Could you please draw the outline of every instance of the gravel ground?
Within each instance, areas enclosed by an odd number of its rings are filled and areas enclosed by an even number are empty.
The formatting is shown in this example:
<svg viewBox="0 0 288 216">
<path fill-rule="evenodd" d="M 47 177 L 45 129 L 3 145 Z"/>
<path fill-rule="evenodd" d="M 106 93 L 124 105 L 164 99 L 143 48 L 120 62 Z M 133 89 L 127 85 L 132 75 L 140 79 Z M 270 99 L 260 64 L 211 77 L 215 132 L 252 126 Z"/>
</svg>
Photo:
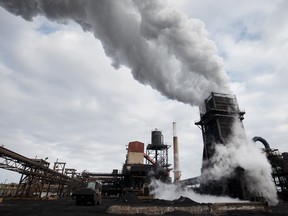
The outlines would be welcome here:
<svg viewBox="0 0 288 216">
<path fill-rule="evenodd" d="M 98 206 L 76 206 L 75 201 L 69 198 L 63 198 L 65 199 L 49 200 L 4 200 L 4 202 L 0 204 L 0 216 L 64 216 L 110 216 L 112 215 L 105 212 L 109 205 L 118 204 L 123 200 L 108 199 L 102 200 L 102 204 Z M 240 216 L 247 215 L 256 216 L 265 215 L 288 216 L 288 205 L 282 205 L 280 206 L 270 208 L 270 212 L 257 212 L 242 211 L 228 212 L 222 215 Z M 165 214 L 165 215 L 170 216 L 190 216 L 193 215 L 188 213 L 182 212 L 174 212 Z M 208 216 L 213 214 L 204 214 Z"/>
</svg>

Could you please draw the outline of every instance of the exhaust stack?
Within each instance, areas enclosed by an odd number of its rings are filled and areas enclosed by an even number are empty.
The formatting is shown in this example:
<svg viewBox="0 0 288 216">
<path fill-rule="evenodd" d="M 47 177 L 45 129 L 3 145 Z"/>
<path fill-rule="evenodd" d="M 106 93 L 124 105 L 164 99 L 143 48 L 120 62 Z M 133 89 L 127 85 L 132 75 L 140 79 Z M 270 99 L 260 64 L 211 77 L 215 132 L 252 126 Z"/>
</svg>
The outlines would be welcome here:
<svg viewBox="0 0 288 216">
<path fill-rule="evenodd" d="M 176 122 L 173 122 L 173 142 L 174 158 L 174 183 L 176 183 L 180 181 L 181 171 L 180 173 L 179 166 L 179 157 L 178 140 L 176 128 Z"/>
</svg>

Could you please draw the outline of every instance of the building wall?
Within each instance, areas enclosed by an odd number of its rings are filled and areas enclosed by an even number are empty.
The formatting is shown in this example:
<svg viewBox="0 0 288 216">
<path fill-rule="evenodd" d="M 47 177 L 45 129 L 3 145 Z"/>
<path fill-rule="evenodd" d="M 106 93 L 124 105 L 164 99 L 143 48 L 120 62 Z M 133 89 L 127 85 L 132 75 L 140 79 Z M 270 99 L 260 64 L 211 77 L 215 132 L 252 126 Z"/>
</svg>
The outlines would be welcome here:
<svg viewBox="0 0 288 216">
<path fill-rule="evenodd" d="M 132 141 L 134 142 L 129 142 L 128 147 L 127 164 L 143 164 L 144 156 L 144 143 L 137 141 Z"/>
<path fill-rule="evenodd" d="M 144 154 L 145 153 L 137 152 L 129 152 L 128 155 L 128 159 L 127 164 L 143 164 Z"/>
</svg>

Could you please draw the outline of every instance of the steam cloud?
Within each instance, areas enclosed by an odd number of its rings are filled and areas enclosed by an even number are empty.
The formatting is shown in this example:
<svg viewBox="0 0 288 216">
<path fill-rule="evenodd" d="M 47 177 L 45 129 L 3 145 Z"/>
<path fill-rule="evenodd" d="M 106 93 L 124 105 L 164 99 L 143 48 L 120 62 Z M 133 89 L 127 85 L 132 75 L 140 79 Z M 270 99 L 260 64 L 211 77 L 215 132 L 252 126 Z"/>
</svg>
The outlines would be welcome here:
<svg viewBox="0 0 288 216">
<path fill-rule="evenodd" d="M 165 96 L 169 98 L 193 105 L 200 105 L 207 96 L 213 91 L 226 93 L 229 92 L 227 75 L 223 69 L 223 63 L 221 58 L 217 54 L 217 50 L 215 44 L 207 38 L 207 33 L 202 22 L 196 19 L 189 19 L 184 15 L 168 7 L 166 1 L 148 0 L 144 1 L 138 0 L 115 1 L 111 0 L 71 0 L 67 1 L 59 0 L 0 0 L 0 5 L 13 14 L 22 16 L 25 19 L 31 21 L 36 15 L 42 15 L 51 20 L 63 23 L 71 20 L 76 22 L 86 31 L 91 31 L 101 41 L 106 54 L 113 60 L 112 64 L 116 69 L 123 65 L 131 69 L 134 78 L 144 84 L 148 84 Z"/>
<path fill-rule="evenodd" d="M 276 188 L 271 175 L 271 166 L 266 157 L 256 145 L 251 141 L 246 139 L 244 130 L 240 123 L 236 121 L 233 128 L 233 135 L 229 143 L 224 145 L 220 144 L 215 146 L 216 150 L 212 160 L 213 167 L 206 169 L 201 175 L 200 180 L 201 184 L 211 180 L 221 181 L 224 178 L 228 178 L 233 176 L 234 172 L 237 167 L 240 167 L 244 169 L 244 181 L 248 191 L 253 195 L 261 195 L 270 205 L 274 205 L 278 204 L 278 200 Z M 151 182 L 152 194 L 157 198 L 171 200 L 177 199 L 181 196 L 187 197 L 195 201 L 204 203 L 211 202 L 239 202 L 239 200 L 226 197 L 209 196 L 197 194 L 190 190 L 184 189 L 175 185 L 165 184 L 155 180 Z"/>
<path fill-rule="evenodd" d="M 202 22 L 196 19 L 189 19 L 179 12 L 168 7 L 166 1 L 148 0 L 129 0 L 123 1 L 103 0 L 0 0 L 0 6 L 12 13 L 32 22 L 34 16 L 41 15 L 51 20 L 65 24 L 69 21 L 73 21 L 79 24 L 84 31 L 90 31 L 101 41 L 106 54 L 112 59 L 113 65 L 116 69 L 123 65 L 130 68 L 135 79 L 144 84 L 148 84 L 166 97 L 190 104 L 199 106 L 212 91 L 226 93 L 230 93 L 227 75 L 224 70 L 222 59 L 218 56 L 215 44 L 207 38 L 207 33 Z M 251 190 L 264 193 L 270 201 L 274 201 L 276 196 L 275 186 L 273 190 L 269 166 L 267 161 L 260 157 L 258 162 L 254 164 L 256 154 L 248 155 L 255 150 L 247 143 L 240 139 L 225 147 L 221 146 L 217 149 L 219 158 L 215 157 L 216 165 L 210 172 L 215 178 L 218 176 L 217 171 L 221 171 L 220 175 L 223 176 L 223 172 L 229 174 L 231 168 L 241 165 L 247 172 L 247 177 L 251 178 Z M 250 156 L 244 160 L 239 157 L 239 151 L 243 155 Z M 225 161 L 221 160 L 225 157 Z"/>
<path fill-rule="evenodd" d="M 178 186 L 174 184 L 165 184 L 158 180 L 153 180 L 150 185 L 151 189 L 150 193 L 155 197 L 159 199 L 170 200 L 174 200 L 180 198 L 181 196 L 190 198 L 190 199 L 199 203 L 219 203 L 223 202 L 227 203 L 236 202 L 243 202 L 238 199 L 234 199 L 226 196 L 227 197 L 221 196 L 223 197 L 208 195 L 202 195 L 194 192 L 194 191 L 183 188 Z"/>
<path fill-rule="evenodd" d="M 219 180 L 224 177 L 228 177 L 232 175 L 234 171 L 238 166 L 244 169 L 244 176 L 245 184 L 249 192 L 253 194 L 258 194 L 264 197 L 269 204 L 274 205 L 278 203 L 277 193 L 276 188 L 271 175 L 271 166 L 266 157 L 261 151 L 251 140 L 247 140 L 243 127 L 241 126 L 239 122 L 235 121 L 233 128 L 233 134 L 229 143 L 222 145 L 223 144 L 216 145 L 216 150 L 215 154 L 212 159 L 213 168 L 207 169 L 202 175 L 202 180 Z"/>
</svg>

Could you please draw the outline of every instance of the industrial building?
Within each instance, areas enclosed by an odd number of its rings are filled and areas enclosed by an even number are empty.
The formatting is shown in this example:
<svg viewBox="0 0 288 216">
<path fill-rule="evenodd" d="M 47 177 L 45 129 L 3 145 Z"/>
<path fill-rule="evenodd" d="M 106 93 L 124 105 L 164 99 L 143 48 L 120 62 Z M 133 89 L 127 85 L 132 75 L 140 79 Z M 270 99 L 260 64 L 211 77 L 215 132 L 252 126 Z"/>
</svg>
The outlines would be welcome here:
<svg viewBox="0 0 288 216">
<path fill-rule="evenodd" d="M 171 183 L 170 173 L 171 169 L 168 160 L 168 151 L 170 145 L 164 144 L 164 138 L 160 130 L 155 129 L 151 134 L 151 143 L 147 145 L 145 153 L 144 143 L 137 141 L 130 142 L 128 145 L 126 159 L 122 171 L 114 170 L 110 173 L 99 173 L 87 172 L 77 173 L 75 169 L 67 168 L 65 162 L 56 161 L 52 169 L 49 168 L 50 163 L 42 159 L 31 159 L 3 147 L 0 147 L 0 168 L 9 170 L 20 173 L 21 177 L 18 185 L 13 194 L 18 197 L 40 197 L 47 196 L 52 193 L 58 196 L 67 196 L 75 189 L 85 185 L 88 181 L 100 181 L 102 184 L 102 192 L 103 196 L 121 196 L 126 192 L 130 192 L 138 196 L 149 196 L 149 191 L 148 187 L 152 178 L 158 179 L 166 183 Z"/>
<path fill-rule="evenodd" d="M 195 124 L 201 127 L 203 138 L 203 145 L 204 143 L 203 152 L 203 167 L 208 166 L 209 161 L 213 156 L 215 152 L 215 143 L 220 143 L 225 145 L 229 140 L 232 134 L 232 129 L 234 121 L 238 121 L 243 122 L 245 112 L 241 111 L 240 110 L 235 96 L 233 95 L 216 93 L 212 92 L 210 96 L 204 101 L 204 105 L 200 109 L 200 121 Z"/>
<path fill-rule="evenodd" d="M 286 152 L 281 154 L 278 149 L 265 149 L 267 157 L 271 164 L 272 168 L 272 175 L 278 194 L 278 196 L 281 200 L 288 201 L 288 153 Z"/>
<path fill-rule="evenodd" d="M 240 122 L 243 128 L 242 121 L 246 112 L 240 111 L 236 98 L 234 95 L 216 93 L 212 92 L 210 96 L 204 101 L 204 105 L 200 109 L 200 121 L 195 123 L 195 124 L 199 126 L 202 131 L 204 148 L 203 146 L 203 156 L 201 173 L 213 166 L 212 159 L 215 153 L 215 149 L 216 145 L 226 145 L 232 136 L 233 125 L 235 121 Z M 226 195 L 232 197 L 243 199 L 247 199 L 247 194 L 248 192 L 245 187 L 243 178 L 244 170 L 240 167 L 238 167 L 232 176 L 228 178 L 227 177 L 220 180 L 209 180 L 204 182 L 200 182 L 200 192 L 203 193 L 217 195 Z"/>
<path fill-rule="evenodd" d="M 206 170 L 213 166 L 213 160 L 211 160 L 214 155 L 216 145 L 225 145 L 229 142 L 231 137 L 233 134 L 233 125 L 236 120 L 244 130 L 243 121 L 245 112 L 240 110 L 237 101 L 236 96 L 228 94 L 223 94 L 212 92 L 210 96 L 204 101 L 204 105 L 200 109 L 200 121 L 194 123 L 201 129 L 203 137 L 203 156 L 201 172 L 203 174 Z M 237 167 L 229 177 L 224 177 L 219 180 L 215 180 L 201 181 L 201 176 L 189 179 L 181 182 L 185 184 L 195 185 L 200 184 L 200 187 L 195 189 L 200 193 L 218 195 L 224 195 L 245 200 L 261 200 L 261 194 L 251 194 L 247 189 L 244 177 L 245 170 L 241 167 Z M 262 142 L 265 148 L 263 149 L 264 150 L 272 168 L 272 176 L 277 189 L 279 198 L 285 201 L 288 201 L 288 153 L 280 154 L 277 149 L 271 149 L 267 141 L 260 137 L 253 137 L 254 142 L 258 141 Z"/>
<path fill-rule="evenodd" d="M 107 196 L 120 196 L 127 192 L 132 193 L 140 197 L 149 197 L 149 185 L 152 178 L 158 179 L 166 183 L 171 183 L 170 173 L 171 169 L 170 166 L 172 165 L 168 163 L 168 150 L 171 146 L 164 144 L 164 139 L 163 135 L 161 131 L 156 129 L 151 132 L 151 143 L 147 145 L 145 153 L 145 144 L 139 141 L 133 141 L 128 143 L 126 159 L 120 174 L 117 169 L 110 173 L 85 173 L 84 175 L 91 180 L 91 179 L 98 180 L 102 182 L 102 193 Z"/>
<path fill-rule="evenodd" d="M 151 142 L 146 145 L 143 142 L 137 141 L 128 142 L 126 159 L 121 170 L 113 170 L 112 172 L 102 173 L 85 172 L 77 173 L 75 169 L 70 168 L 66 168 L 66 162 L 55 161 L 53 168 L 49 168 L 50 163 L 42 159 L 31 159 L 3 147 L 0 147 L 0 168 L 10 170 L 21 174 L 21 178 L 17 187 L 13 189 L 13 195 L 20 197 L 39 197 L 53 193 L 59 196 L 65 196 L 71 193 L 72 191 L 88 182 L 93 180 L 101 182 L 102 186 L 102 197 L 117 197 L 121 196 L 127 192 L 133 193 L 139 197 L 145 198 L 149 198 L 149 186 L 152 178 L 160 180 L 165 183 L 172 183 L 171 172 L 174 171 L 174 183 L 180 183 L 184 186 L 190 186 L 197 192 L 206 194 L 223 195 L 248 200 L 253 199 L 253 194 L 249 193 L 246 188 L 244 178 L 245 170 L 240 167 L 235 168 L 234 172 L 231 176 L 216 180 L 201 181 L 201 176 L 183 180 L 180 179 L 181 175 L 179 164 L 179 158 L 178 139 L 176 131 L 176 123 L 173 123 L 173 146 L 174 166 L 172 170 L 168 156 L 168 152 L 171 146 L 165 143 L 162 131 L 156 129 L 151 132 Z M 240 110 L 235 95 L 223 94 L 212 92 L 210 96 L 205 100 L 203 105 L 200 109 L 200 121 L 194 123 L 202 130 L 203 140 L 203 155 L 201 173 L 213 166 L 213 159 L 216 145 L 226 145 L 231 137 L 234 122 L 237 121 L 244 128 L 242 123 L 245 112 Z M 280 154 L 277 149 L 271 149 L 267 141 L 260 137 L 254 137 L 253 142 L 259 141 L 263 143 L 265 148 L 263 150 L 271 164 L 272 168 L 272 176 L 280 198 L 288 202 L 288 153 Z"/>
<path fill-rule="evenodd" d="M 74 189 L 83 185 L 83 182 L 81 177 L 78 172 L 77 174 L 75 169 L 65 168 L 66 163 L 56 161 L 54 164 L 53 169 L 49 169 L 49 164 L 46 160 L 40 159 L 31 159 L 10 150 L 2 146 L 0 148 L 0 168 L 20 173 L 21 177 L 19 183 L 15 192 L 15 197 L 42 197 L 45 192 L 45 197 L 52 193 L 58 196 L 66 196 L 70 194 Z"/>
<path fill-rule="evenodd" d="M 264 138 L 256 136 L 252 140 L 255 142 L 259 141 L 260 142 L 264 145 L 263 151 L 266 155 L 266 156 L 270 163 L 272 168 L 272 177 L 276 187 L 279 199 L 280 199 L 287 202 L 288 200 L 288 153 L 286 152 L 281 154 L 278 149 L 272 149 L 269 144 Z"/>
</svg>

